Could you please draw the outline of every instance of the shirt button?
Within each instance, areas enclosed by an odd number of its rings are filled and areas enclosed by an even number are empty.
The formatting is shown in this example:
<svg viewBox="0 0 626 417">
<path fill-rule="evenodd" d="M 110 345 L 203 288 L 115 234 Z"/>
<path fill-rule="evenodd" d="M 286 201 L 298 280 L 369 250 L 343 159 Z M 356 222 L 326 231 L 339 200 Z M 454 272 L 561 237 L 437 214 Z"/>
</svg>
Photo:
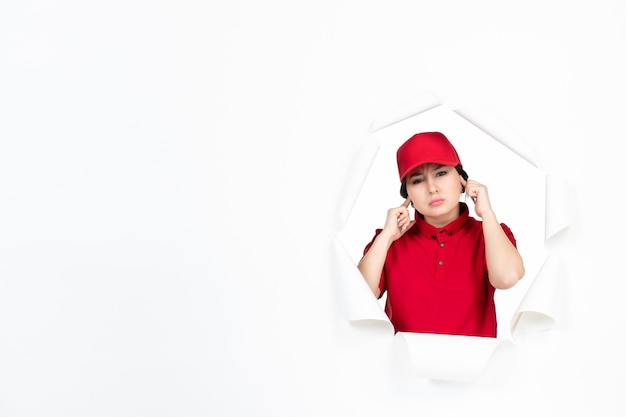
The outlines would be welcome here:
<svg viewBox="0 0 626 417">
<path fill-rule="evenodd" d="M 438 245 L 441 247 L 444 247 L 445 245 L 446 244 L 442 242 Z"/>
<path fill-rule="evenodd" d="M 443 261 L 439 261 L 438 263 L 441 267 L 443 265 Z"/>
</svg>

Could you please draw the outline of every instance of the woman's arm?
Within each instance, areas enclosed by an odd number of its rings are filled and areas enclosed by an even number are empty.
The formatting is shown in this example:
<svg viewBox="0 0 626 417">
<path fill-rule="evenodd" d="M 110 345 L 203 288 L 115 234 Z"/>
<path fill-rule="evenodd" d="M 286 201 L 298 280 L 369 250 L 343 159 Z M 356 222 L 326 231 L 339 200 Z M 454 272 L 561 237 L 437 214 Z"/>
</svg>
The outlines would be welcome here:
<svg viewBox="0 0 626 417">
<path fill-rule="evenodd" d="M 382 272 L 387 253 L 387 251 L 393 242 L 387 234 L 383 231 L 377 235 L 373 243 L 367 252 L 359 262 L 358 267 L 366 282 L 377 299 L 381 296 L 381 291 L 379 287 Z"/>
<path fill-rule="evenodd" d="M 525 270 L 522 259 L 517 249 L 509 239 L 505 233 L 497 219 L 495 214 L 491 207 L 487 187 L 473 180 L 469 180 L 465 183 L 467 195 L 471 197 L 474 201 L 476 214 L 481 217 L 485 244 L 486 256 L 486 260 L 489 276 L 489 280 L 492 286 L 498 289 L 507 289 L 512 287 L 525 275 Z"/>
<path fill-rule="evenodd" d="M 489 276 L 489 280 L 492 286 L 498 289 L 507 289 L 512 287 L 524 276 L 525 272 L 522 258 L 516 248 L 504 232 L 493 211 L 482 215 L 484 242 L 485 240 L 486 259 Z"/>
<path fill-rule="evenodd" d="M 358 264 L 358 268 L 375 296 L 379 298 L 381 294 L 379 286 L 381 276 L 388 250 L 393 242 L 400 237 L 416 223 L 410 220 L 408 209 L 411 200 L 407 198 L 405 202 L 400 206 L 388 210 L 385 225 L 382 231 L 375 237 L 374 241 L 367 252 Z"/>
</svg>

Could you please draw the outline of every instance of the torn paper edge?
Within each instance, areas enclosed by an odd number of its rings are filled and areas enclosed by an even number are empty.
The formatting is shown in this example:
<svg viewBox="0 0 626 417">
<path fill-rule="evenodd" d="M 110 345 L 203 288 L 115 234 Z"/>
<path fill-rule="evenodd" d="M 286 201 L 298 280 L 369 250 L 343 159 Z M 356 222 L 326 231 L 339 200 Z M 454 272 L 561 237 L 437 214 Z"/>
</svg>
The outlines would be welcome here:
<svg viewBox="0 0 626 417">
<path fill-rule="evenodd" d="M 430 379 L 454 381 L 467 381 L 472 380 L 479 376 L 485 367 L 494 351 L 503 340 L 494 338 L 471 336 L 464 336 L 437 334 L 415 333 L 398 332 L 396 337 L 401 338 L 406 344 L 413 367 L 419 376 Z"/>
<path fill-rule="evenodd" d="M 514 338 L 519 335 L 548 330 L 555 326 L 557 311 L 556 312 L 559 284 L 562 278 L 563 270 L 560 260 L 554 255 L 548 255 L 531 286 L 528 288 L 527 292 L 511 320 L 511 333 Z"/>
<path fill-rule="evenodd" d="M 456 104 L 450 104 L 450 108 L 457 114 L 471 124 L 504 146 L 512 152 L 535 167 L 538 167 L 536 152 L 532 151 L 526 142 L 522 140 L 516 132 L 509 126 L 503 123 L 501 120 L 497 119 L 488 111 L 475 104 L 471 106 L 466 106 L 458 103 Z"/>
<path fill-rule="evenodd" d="M 379 322 L 385 323 L 393 335 L 393 326 L 378 301 L 373 295 L 371 290 L 368 286 L 343 243 L 337 234 L 332 241 L 332 252 L 334 260 L 334 269 L 336 273 L 336 284 L 340 287 L 339 292 L 346 296 L 341 298 L 346 304 L 341 308 L 348 322 L 357 322 L 366 323 L 370 321 L 377 322 L 376 326 L 380 326 Z"/>
<path fill-rule="evenodd" d="M 343 189 L 340 195 L 335 218 L 335 230 L 342 230 L 348 220 L 371 168 L 381 144 L 371 138 L 358 148 L 353 157 L 348 171 L 349 175 L 344 184 Z"/>
<path fill-rule="evenodd" d="M 373 122 L 370 128 L 370 133 L 374 133 L 378 131 L 432 109 L 442 104 L 440 100 L 436 96 L 429 92 L 427 92 L 418 96 L 397 108 L 392 112 L 379 116 Z"/>
<path fill-rule="evenodd" d="M 564 179 L 554 174 L 546 175 L 546 191 L 545 235 L 546 242 L 559 232 L 571 225 L 571 208 L 572 204 L 571 195 L 571 189 Z"/>
</svg>

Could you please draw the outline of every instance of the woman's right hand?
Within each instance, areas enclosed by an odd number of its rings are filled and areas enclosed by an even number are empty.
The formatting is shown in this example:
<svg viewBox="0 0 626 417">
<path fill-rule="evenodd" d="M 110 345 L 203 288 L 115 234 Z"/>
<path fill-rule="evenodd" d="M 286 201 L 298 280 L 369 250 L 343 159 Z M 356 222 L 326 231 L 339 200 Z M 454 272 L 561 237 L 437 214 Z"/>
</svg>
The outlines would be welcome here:
<svg viewBox="0 0 626 417">
<path fill-rule="evenodd" d="M 415 220 L 410 220 L 409 211 L 408 207 L 412 201 L 408 197 L 401 206 L 394 208 L 388 209 L 385 225 L 381 233 L 387 234 L 390 240 L 394 241 L 399 238 L 415 224 Z"/>
</svg>

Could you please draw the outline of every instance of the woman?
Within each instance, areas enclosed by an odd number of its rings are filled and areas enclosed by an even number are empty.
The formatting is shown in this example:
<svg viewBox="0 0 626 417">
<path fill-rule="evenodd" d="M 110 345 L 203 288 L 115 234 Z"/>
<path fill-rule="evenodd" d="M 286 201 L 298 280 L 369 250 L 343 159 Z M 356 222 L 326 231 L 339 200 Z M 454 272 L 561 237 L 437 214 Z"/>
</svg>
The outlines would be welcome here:
<svg viewBox="0 0 626 417">
<path fill-rule="evenodd" d="M 468 178 L 454 147 L 441 132 L 424 132 L 412 136 L 397 150 L 397 161 L 401 186 L 400 192 L 405 201 L 398 207 L 389 209 L 383 229 L 377 229 L 374 238 L 366 247 L 358 267 L 375 296 L 380 298 L 386 290 L 387 294 L 385 310 L 396 331 L 451 334 L 490 337 L 497 337 L 496 311 L 494 301 L 495 289 L 511 289 L 524 274 L 524 266 L 513 235 L 508 226 L 499 223 L 492 208 L 486 186 Z M 470 217 L 467 205 L 459 199 L 464 191 L 475 204 L 475 211 L 481 220 Z M 416 209 L 414 221 L 409 218 L 409 204 Z"/>
</svg>

